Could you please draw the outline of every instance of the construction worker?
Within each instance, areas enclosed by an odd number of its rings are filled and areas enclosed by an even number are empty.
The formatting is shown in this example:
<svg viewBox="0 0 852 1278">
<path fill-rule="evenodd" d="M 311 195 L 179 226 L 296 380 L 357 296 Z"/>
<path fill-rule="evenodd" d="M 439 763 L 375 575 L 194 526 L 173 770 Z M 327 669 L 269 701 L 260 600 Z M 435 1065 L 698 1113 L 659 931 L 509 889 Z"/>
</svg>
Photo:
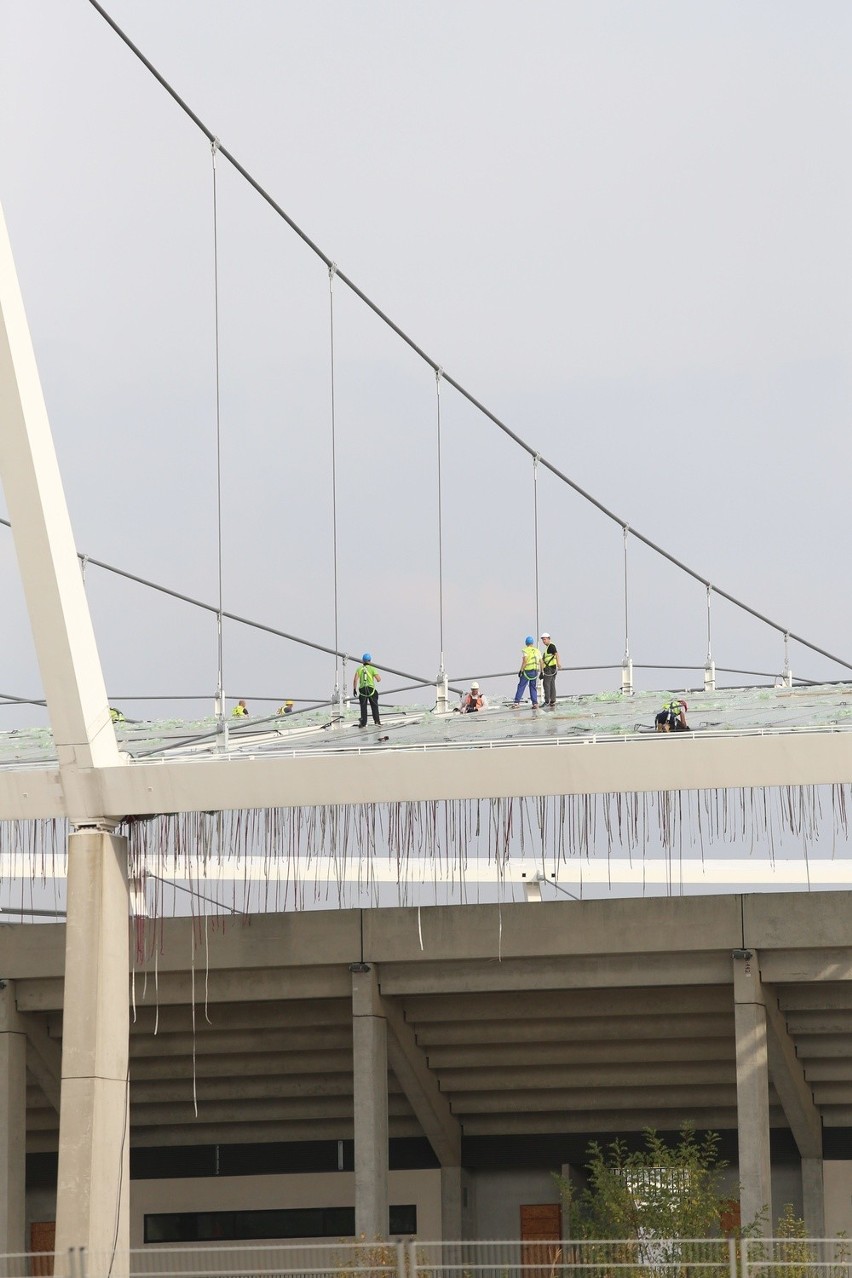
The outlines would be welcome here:
<svg viewBox="0 0 852 1278">
<path fill-rule="evenodd" d="M 248 717 L 249 713 L 244 699 L 242 699 L 237 703 L 239 704 L 232 709 L 232 717 Z"/>
<path fill-rule="evenodd" d="M 374 724 L 380 725 L 380 718 L 378 704 L 378 691 L 375 685 L 381 681 L 381 677 L 373 664 L 370 652 L 365 652 L 362 657 L 362 664 L 356 669 L 353 679 L 353 693 L 358 696 L 360 707 L 360 728 L 365 728 L 367 723 L 367 707 L 370 706 Z"/>
<path fill-rule="evenodd" d="M 545 709 L 554 709 L 556 702 L 556 674 L 562 667 L 557 649 L 548 632 L 543 632 L 540 638 L 545 647 L 542 656 L 543 703 Z"/>
<path fill-rule="evenodd" d="M 294 708 L 294 702 L 291 700 L 287 700 L 278 708 L 277 713 L 279 715 L 288 715 L 292 713 Z"/>
<path fill-rule="evenodd" d="M 121 723 L 125 722 L 125 714 L 119 709 L 114 707 L 110 707 L 109 710 L 111 721 L 114 723 Z"/>
<path fill-rule="evenodd" d="M 484 708 L 484 699 L 481 695 L 479 685 L 476 680 L 471 683 L 470 691 L 463 696 L 461 704 L 459 708 L 461 713 L 469 713 L 476 712 Z"/>
<path fill-rule="evenodd" d="M 522 651 L 518 685 L 513 703 L 514 707 L 518 707 L 528 686 L 533 709 L 538 709 L 538 703 L 537 682 L 541 667 L 541 655 L 532 635 L 526 635 Z"/>
<path fill-rule="evenodd" d="M 655 727 L 657 732 L 688 731 L 689 729 L 686 719 L 686 712 L 688 708 L 687 702 L 682 699 L 671 699 L 655 717 Z"/>
</svg>

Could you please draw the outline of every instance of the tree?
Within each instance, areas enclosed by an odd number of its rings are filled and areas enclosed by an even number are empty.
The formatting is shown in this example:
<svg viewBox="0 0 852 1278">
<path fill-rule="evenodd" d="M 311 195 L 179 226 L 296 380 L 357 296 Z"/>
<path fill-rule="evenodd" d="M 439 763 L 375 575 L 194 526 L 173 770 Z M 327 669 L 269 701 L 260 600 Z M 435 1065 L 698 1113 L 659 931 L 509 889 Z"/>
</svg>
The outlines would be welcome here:
<svg viewBox="0 0 852 1278">
<path fill-rule="evenodd" d="M 691 1125 L 683 1125 L 676 1144 L 670 1145 L 652 1129 L 644 1132 L 644 1149 L 630 1151 L 622 1140 L 615 1140 L 605 1147 L 594 1141 L 588 1148 L 587 1186 L 578 1193 L 563 1177 L 557 1177 L 570 1227 L 570 1236 L 575 1239 L 696 1239 L 720 1235 L 720 1219 L 730 1200 L 730 1194 L 722 1189 L 722 1176 L 727 1165 L 719 1156 L 719 1134 L 707 1132 L 700 1141 Z"/>
</svg>

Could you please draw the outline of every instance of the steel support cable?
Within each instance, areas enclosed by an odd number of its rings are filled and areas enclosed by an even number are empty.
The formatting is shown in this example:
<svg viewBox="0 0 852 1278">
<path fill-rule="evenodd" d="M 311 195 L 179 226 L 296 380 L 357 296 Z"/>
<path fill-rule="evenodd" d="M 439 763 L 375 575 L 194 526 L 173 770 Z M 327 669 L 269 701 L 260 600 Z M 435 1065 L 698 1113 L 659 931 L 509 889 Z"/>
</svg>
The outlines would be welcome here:
<svg viewBox="0 0 852 1278">
<path fill-rule="evenodd" d="M 545 458 L 531 445 L 509 427 L 460 383 L 450 375 L 338 267 L 336 275 L 368 308 L 437 373 L 440 368 L 443 380 L 532 457 L 539 457 L 540 464 L 608 518 L 623 528 L 627 527 L 626 522 Z M 87 0 L 212 144 L 215 135 L 211 131 L 108 13 L 97 0 Z M 261 197 L 320 259 L 330 268 L 334 263 L 323 251 L 228 150 L 219 143 L 219 151 Z M 814 644 L 758 611 L 731 594 L 714 585 L 714 592 L 751 616 L 812 651 L 852 671 L 852 662 L 843 659 Z M 634 528 L 629 529 L 634 537 L 674 566 L 706 587 L 711 584 L 709 580 Z"/>
<path fill-rule="evenodd" d="M 712 662 L 711 625 L 711 602 L 713 587 L 708 583 L 706 587 L 707 636 L 707 656 L 706 660 L 709 667 Z"/>
<path fill-rule="evenodd" d="M 538 506 L 538 465 L 540 457 L 537 452 L 533 459 L 534 532 L 534 572 L 535 594 L 535 616 L 537 641 L 541 634 L 540 626 L 539 587 L 539 529 Z"/>
<path fill-rule="evenodd" d="M 337 267 L 332 263 L 328 267 L 329 281 L 329 326 L 330 348 L 330 405 L 331 451 L 332 507 L 333 575 L 333 616 L 335 663 L 334 700 L 339 700 L 340 696 L 339 612 L 338 572 L 337 484 L 336 447 L 335 365 L 334 328 L 334 295 L 333 282 Z"/>
<path fill-rule="evenodd" d="M 223 569 L 221 423 L 220 380 L 219 276 L 218 253 L 218 216 L 216 154 L 219 147 L 218 140 L 214 138 L 211 142 L 212 176 L 214 306 L 215 387 L 216 469 L 217 497 L 217 570 L 218 592 L 217 625 L 217 682 L 216 701 L 218 716 L 224 728 L 225 710 L 223 668 Z"/>
<path fill-rule="evenodd" d="M 623 525 L 623 565 L 624 587 L 624 630 L 625 638 L 624 661 L 629 661 L 629 629 L 628 624 L 629 620 L 628 575 L 628 539 L 630 531 L 629 526 Z"/>
<path fill-rule="evenodd" d="M 211 604 L 87 555 L 86 559 L 88 564 L 213 614 L 218 614 L 218 604 Z M 318 643 L 229 611 L 223 609 L 222 614 L 224 619 L 248 626 L 326 654 L 339 656 L 344 660 L 358 661 L 357 657 L 342 650 L 337 654 L 334 648 Z M 391 667 L 383 663 L 381 669 L 425 686 L 433 681 L 407 671 Z M 11 529 L 12 525 L 8 519 L 0 517 L 0 525 Z M 85 557 L 78 552 L 78 560 Z"/>
<path fill-rule="evenodd" d="M 441 400 L 440 390 L 442 371 L 439 367 L 435 370 L 436 386 L 437 485 L 437 517 L 438 551 L 439 605 L 439 639 L 440 661 L 439 673 L 442 679 L 444 674 L 444 630 L 443 607 L 444 598 L 443 585 L 443 539 L 442 516 L 442 477 Z"/>
</svg>

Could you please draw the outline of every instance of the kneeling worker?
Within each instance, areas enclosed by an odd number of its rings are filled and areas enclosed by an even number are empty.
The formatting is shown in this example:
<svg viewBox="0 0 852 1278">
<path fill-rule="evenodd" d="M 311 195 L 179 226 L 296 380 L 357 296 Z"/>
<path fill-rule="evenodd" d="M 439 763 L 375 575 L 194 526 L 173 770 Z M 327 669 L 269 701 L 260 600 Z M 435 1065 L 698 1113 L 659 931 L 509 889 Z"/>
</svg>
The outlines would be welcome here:
<svg viewBox="0 0 852 1278">
<path fill-rule="evenodd" d="M 673 699 L 656 715 L 655 720 L 656 731 L 660 732 L 683 731 L 688 731 L 689 729 L 686 719 L 687 702 L 682 699 Z"/>
</svg>

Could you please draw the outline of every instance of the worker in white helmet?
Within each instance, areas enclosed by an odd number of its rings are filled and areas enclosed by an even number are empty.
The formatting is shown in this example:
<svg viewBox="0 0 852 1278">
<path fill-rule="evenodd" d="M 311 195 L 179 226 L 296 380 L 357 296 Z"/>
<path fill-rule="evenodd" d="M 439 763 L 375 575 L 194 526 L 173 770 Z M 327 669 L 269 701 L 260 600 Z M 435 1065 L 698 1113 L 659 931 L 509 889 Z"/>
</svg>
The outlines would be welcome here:
<svg viewBox="0 0 852 1278">
<path fill-rule="evenodd" d="M 484 699 L 481 694 L 479 685 L 477 681 L 473 681 L 469 691 L 463 696 L 460 709 L 462 713 L 469 713 L 476 712 L 484 708 Z"/>
</svg>

